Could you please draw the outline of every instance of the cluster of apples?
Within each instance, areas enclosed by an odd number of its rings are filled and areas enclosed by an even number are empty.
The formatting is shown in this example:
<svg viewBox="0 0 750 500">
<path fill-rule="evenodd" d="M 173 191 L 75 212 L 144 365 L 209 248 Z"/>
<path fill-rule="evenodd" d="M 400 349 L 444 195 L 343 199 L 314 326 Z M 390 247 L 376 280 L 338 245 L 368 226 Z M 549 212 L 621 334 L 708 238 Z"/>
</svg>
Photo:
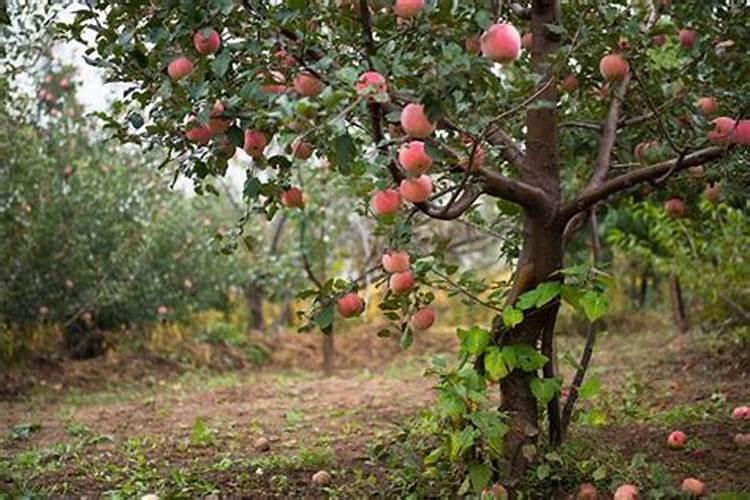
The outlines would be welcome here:
<svg viewBox="0 0 750 500">
<path fill-rule="evenodd" d="M 73 88 L 73 84 L 70 78 L 65 75 L 61 75 L 47 74 L 44 78 L 44 80 L 37 95 L 40 101 L 47 106 L 51 115 L 57 117 L 62 115 L 60 100 L 61 97 Z"/>
</svg>

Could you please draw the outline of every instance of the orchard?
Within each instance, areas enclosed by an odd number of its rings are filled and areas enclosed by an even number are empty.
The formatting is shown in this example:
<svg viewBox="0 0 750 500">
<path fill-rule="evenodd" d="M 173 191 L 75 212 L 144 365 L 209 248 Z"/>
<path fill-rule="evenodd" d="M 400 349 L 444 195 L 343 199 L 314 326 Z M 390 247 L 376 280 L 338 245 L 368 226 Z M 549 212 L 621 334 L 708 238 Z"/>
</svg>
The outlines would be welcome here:
<svg viewBox="0 0 750 500">
<path fill-rule="evenodd" d="M 746 478 L 724 479 L 750 466 L 746 443 L 747 351 L 750 298 L 746 290 L 750 164 L 750 13 L 744 1 L 597 0 L 374 0 L 135 2 L 117 0 L 79 4 L 55 25 L 57 37 L 86 46 L 85 61 L 122 90 L 108 109 L 96 114 L 105 134 L 128 151 L 141 151 L 173 178 L 187 179 L 206 211 L 229 200 L 236 216 L 214 241 L 231 265 L 248 268 L 240 275 L 254 330 L 264 332 L 263 301 L 296 309 L 278 324 L 322 337 L 324 382 L 335 394 L 337 370 L 349 364 L 349 346 L 372 342 L 368 357 L 393 344 L 405 353 L 434 338 L 449 358 L 435 357 L 425 370 L 428 386 L 405 394 L 409 414 L 427 413 L 411 431 L 375 448 L 377 459 L 414 475 L 387 473 L 387 497 L 551 498 L 616 499 L 696 497 L 726 491 L 750 492 Z M 266 483 L 262 472 L 274 462 L 254 462 L 257 486 L 223 493 L 354 497 L 375 496 L 373 490 L 341 489 L 353 476 L 349 469 L 333 470 L 312 459 L 305 467 L 304 490 L 284 490 L 295 475 Z M 683 382 L 663 366 L 702 367 L 705 379 L 725 361 L 738 370 L 693 408 L 669 408 L 669 393 L 678 401 L 695 375 Z M 41 109 L 53 118 L 59 98 L 75 88 L 70 77 L 54 74 L 37 89 Z M 635 455 L 599 460 L 609 438 L 635 447 Z M 201 422 L 193 426 L 190 445 L 211 446 L 218 437 Z M 615 391 L 604 390 L 597 362 L 634 375 L 615 377 Z M 276 452 L 290 436 L 262 437 L 251 446 L 258 453 Z M 720 462 L 707 442 L 732 452 L 729 468 L 710 475 L 708 463 Z M 710 354 L 689 356 L 698 332 L 717 339 Z M 301 415 L 283 403 L 284 417 L 291 427 L 322 408 L 311 404 Z M 626 427 L 663 413 L 647 439 Z M 668 324 L 661 340 L 643 334 L 646 348 L 628 336 L 657 330 L 663 317 Z M 376 324 L 365 341 L 347 342 L 350 332 Z M 233 194 L 225 179 L 239 168 L 242 185 Z M 164 326 L 173 312 L 165 303 L 153 309 Z M 375 398 L 381 389 L 364 384 L 353 393 Z M 667 464 L 656 473 L 641 448 Z M 647 383 L 667 392 L 645 402 Z M 304 390 L 326 401 L 332 395 L 312 385 Z M 623 426 L 610 433 L 600 429 L 612 420 Z M 618 347 L 599 357 L 599 343 Z M 215 266 L 211 260 L 195 258 L 195 266 Z M 369 427 L 386 418 L 375 412 Z M 679 362 L 659 362 L 669 352 Z"/>
</svg>

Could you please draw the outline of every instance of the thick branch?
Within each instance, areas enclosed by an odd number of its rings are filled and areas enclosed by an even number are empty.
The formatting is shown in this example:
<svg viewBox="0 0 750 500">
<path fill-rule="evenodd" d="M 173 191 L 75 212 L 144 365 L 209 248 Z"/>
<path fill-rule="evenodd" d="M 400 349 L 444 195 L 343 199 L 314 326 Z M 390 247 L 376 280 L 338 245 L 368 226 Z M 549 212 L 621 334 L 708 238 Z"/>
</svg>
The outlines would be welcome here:
<svg viewBox="0 0 750 500">
<path fill-rule="evenodd" d="M 514 202 L 533 212 L 541 213 L 547 208 L 547 198 L 543 190 L 530 184 L 503 175 L 486 167 L 480 167 L 476 171 L 484 179 L 484 191 L 488 194 Z"/>
<path fill-rule="evenodd" d="M 728 154 L 729 148 L 712 146 L 705 148 L 684 156 L 681 161 L 677 158 L 635 170 L 626 174 L 604 181 L 600 185 L 585 189 L 576 200 L 566 205 L 562 212 L 562 218 L 566 221 L 578 213 L 587 209 L 596 203 L 615 193 L 629 188 L 639 183 L 657 179 L 670 171 L 675 173 L 693 166 L 698 166 L 722 158 Z"/>
<path fill-rule="evenodd" d="M 611 162 L 611 157 L 615 144 L 619 118 L 620 107 L 631 78 L 630 73 L 627 74 L 617 88 L 614 97 L 611 101 L 606 121 L 603 126 L 601 139 L 595 167 L 586 189 L 589 189 L 600 184 L 607 176 Z"/>
</svg>

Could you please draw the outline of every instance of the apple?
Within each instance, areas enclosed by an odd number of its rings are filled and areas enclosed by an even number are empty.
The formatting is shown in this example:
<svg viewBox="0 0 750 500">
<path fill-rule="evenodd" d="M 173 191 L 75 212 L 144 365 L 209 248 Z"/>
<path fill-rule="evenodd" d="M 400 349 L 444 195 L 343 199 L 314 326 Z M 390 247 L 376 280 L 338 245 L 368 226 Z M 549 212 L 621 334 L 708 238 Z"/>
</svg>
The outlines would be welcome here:
<svg viewBox="0 0 750 500">
<path fill-rule="evenodd" d="M 303 160 L 307 160 L 312 156 L 313 152 L 313 146 L 309 143 L 305 141 L 300 138 L 298 138 L 293 141 L 291 145 L 292 153 L 296 158 Z"/>
<path fill-rule="evenodd" d="M 64 78 L 60 80 L 59 85 L 60 89 L 63 90 L 68 90 L 70 87 L 70 81 L 68 78 Z"/>
<path fill-rule="evenodd" d="M 282 205 L 289 207 L 300 208 L 304 206 L 304 197 L 303 193 L 301 189 L 297 187 L 292 187 L 282 193 L 281 199 Z"/>
<path fill-rule="evenodd" d="M 614 500 L 637 500 L 639 495 L 639 491 L 637 487 L 633 485 L 629 484 L 623 484 L 616 489 L 614 496 Z"/>
<path fill-rule="evenodd" d="M 227 132 L 231 125 L 232 121 L 224 118 L 223 117 L 225 110 L 223 103 L 219 100 L 216 100 L 213 106 L 208 123 L 209 130 L 214 134 L 223 134 Z"/>
<path fill-rule="evenodd" d="M 178 81 L 192 73 L 194 67 L 192 62 L 188 57 L 180 56 L 170 62 L 167 68 L 167 72 L 170 78 L 174 81 Z"/>
<path fill-rule="evenodd" d="M 681 486 L 681 490 L 689 496 L 693 497 L 697 497 L 705 495 L 706 489 L 705 484 L 701 481 L 695 478 L 690 477 L 683 480 Z"/>
<path fill-rule="evenodd" d="M 290 68 L 296 66 L 297 62 L 296 58 L 288 53 L 285 49 L 281 49 L 274 54 L 281 62 L 282 66 L 288 67 Z"/>
<path fill-rule="evenodd" d="M 509 24 L 504 23 L 500 23 L 492 26 L 481 36 L 481 48 L 484 55 L 496 62 L 504 63 L 512 62 L 520 57 L 521 45 L 521 38 L 519 33 L 515 27 Z"/>
<path fill-rule="evenodd" d="M 157 309 L 157 313 L 159 316 L 163 316 L 167 315 L 169 311 L 167 306 L 165 305 L 159 305 Z"/>
<path fill-rule="evenodd" d="M 304 97 L 313 97 L 317 96 L 323 92 L 324 86 L 323 82 L 316 77 L 308 73 L 300 73 L 295 76 L 293 83 L 294 90 L 300 95 Z"/>
<path fill-rule="evenodd" d="M 684 48 L 689 49 L 693 47 L 697 39 L 697 32 L 693 30 L 687 29 L 681 29 L 678 34 L 678 38 L 680 43 Z"/>
<path fill-rule="evenodd" d="M 718 108 L 718 103 L 716 99 L 712 97 L 701 97 L 697 102 L 697 106 L 701 113 L 705 116 L 709 116 L 715 114 Z"/>
<path fill-rule="evenodd" d="M 349 292 L 337 300 L 337 308 L 341 316 L 345 318 L 351 318 L 359 315 L 364 311 L 365 305 L 363 300 L 354 292 Z"/>
<path fill-rule="evenodd" d="M 373 98 L 375 94 L 382 95 L 387 95 L 387 85 L 385 77 L 376 71 L 369 71 L 361 74 L 355 85 L 356 91 L 360 94 L 365 94 Z"/>
<path fill-rule="evenodd" d="M 416 16 L 423 10 L 424 6 L 424 0 L 396 0 L 395 4 L 393 8 L 395 15 L 401 18 L 410 18 Z"/>
<path fill-rule="evenodd" d="M 509 496 L 507 489 L 503 486 L 501 484 L 495 483 L 491 487 L 483 489 L 481 499 L 484 500 L 508 500 Z"/>
<path fill-rule="evenodd" d="M 267 144 L 267 139 L 264 133 L 255 129 L 246 129 L 244 135 L 244 144 L 243 149 L 247 154 L 256 159 L 261 158 L 263 155 L 264 150 Z"/>
<path fill-rule="evenodd" d="M 435 128 L 435 124 L 430 122 L 424 110 L 424 105 L 411 103 L 405 106 L 401 114 L 401 125 L 404 131 L 410 136 L 416 138 L 426 138 L 434 132 Z"/>
<path fill-rule="evenodd" d="M 713 120 L 714 129 L 707 134 L 710 141 L 716 143 L 726 143 L 729 137 L 735 130 L 736 121 L 734 119 L 727 117 L 720 117 Z"/>
<path fill-rule="evenodd" d="M 312 482 L 317 486 L 325 486 L 331 483 L 332 477 L 330 473 L 326 471 L 322 470 L 313 474 L 312 478 Z"/>
<path fill-rule="evenodd" d="M 410 268 L 410 255 L 405 251 L 398 251 L 392 250 L 385 253 L 382 258 L 382 265 L 386 272 L 391 273 L 407 272 Z"/>
<path fill-rule="evenodd" d="M 663 34 L 653 35 L 652 40 L 653 42 L 656 47 L 661 47 L 666 43 L 667 39 L 665 35 Z"/>
<path fill-rule="evenodd" d="M 677 430 L 670 433 L 667 439 L 667 444 L 670 448 L 675 449 L 679 449 L 684 448 L 687 440 L 687 436 L 684 432 Z"/>
<path fill-rule="evenodd" d="M 686 208 L 684 203 L 681 199 L 677 198 L 672 198 L 667 201 L 664 206 L 664 209 L 667 215 L 672 218 L 683 218 L 686 214 Z"/>
<path fill-rule="evenodd" d="M 713 204 L 718 204 L 721 199 L 721 185 L 718 183 L 713 183 L 711 184 L 706 184 L 704 192 L 705 197 Z"/>
<path fill-rule="evenodd" d="M 192 120 L 193 122 L 192 127 L 186 130 L 185 136 L 189 141 L 204 145 L 208 143 L 212 137 L 212 133 L 208 126 L 198 124 L 196 120 Z"/>
<path fill-rule="evenodd" d="M 432 307 L 427 306 L 417 311 L 413 316 L 411 320 L 411 325 L 414 330 L 419 331 L 424 331 L 430 328 L 434 323 L 436 316 L 434 311 Z"/>
<path fill-rule="evenodd" d="M 626 76 L 629 71 L 629 64 L 620 54 L 608 54 L 600 60 L 599 68 L 602 75 L 608 82 L 621 80 Z"/>
<path fill-rule="evenodd" d="M 259 73 L 259 77 L 263 79 L 267 82 L 274 82 L 272 83 L 265 83 L 261 86 L 261 90 L 266 93 L 282 93 L 286 92 L 287 88 L 285 76 L 281 72 L 273 70 L 269 70 L 271 71 Z"/>
<path fill-rule="evenodd" d="M 533 43 L 533 33 L 529 32 L 523 35 L 521 39 L 521 44 L 522 48 L 529 51 L 532 49 Z"/>
<path fill-rule="evenodd" d="M 413 141 L 400 147 L 398 158 L 399 162 L 406 172 L 413 174 L 421 174 L 427 171 L 433 162 L 432 158 L 426 153 L 424 143 L 420 141 Z"/>
<path fill-rule="evenodd" d="M 193 38 L 193 42 L 195 49 L 198 54 L 205 55 L 212 54 L 218 51 L 221 44 L 221 40 L 218 32 L 211 28 L 205 28 L 195 32 Z"/>
<path fill-rule="evenodd" d="M 398 190 L 394 189 L 387 189 L 383 191 L 378 191 L 374 193 L 371 199 L 371 207 L 374 213 L 378 216 L 383 216 L 395 214 L 399 211 L 401 202 L 401 196 Z"/>
<path fill-rule="evenodd" d="M 430 177 L 426 175 L 419 175 L 421 176 L 411 179 L 403 179 L 400 185 L 400 194 L 404 199 L 413 203 L 421 203 L 426 201 L 432 193 L 432 182 Z"/>
<path fill-rule="evenodd" d="M 580 486 L 576 496 L 576 500 L 598 500 L 598 493 L 597 489 L 593 484 L 589 483 L 584 483 L 580 485 Z"/>
<path fill-rule="evenodd" d="M 746 406 L 740 406 L 733 409 L 732 415 L 735 420 L 746 420 L 750 419 L 750 407 Z"/>
<path fill-rule="evenodd" d="M 734 436 L 734 442 L 737 446 L 742 447 L 750 447 L 750 434 L 747 434 L 739 433 Z"/>
<path fill-rule="evenodd" d="M 389 287 L 392 292 L 396 294 L 408 293 L 415 285 L 415 280 L 410 270 L 392 274 L 389 280 Z"/>
<path fill-rule="evenodd" d="M 578 80 L 576 76 L 572 74 L 568 74 L 562 81 L 561 85 L 562 89 L 566 92 L 571 93 L 577 90 L 578 86 Z"/>
<path fill-rule="evenodd" d="M 469 37 L 465 39 L 464 44 L 465 49 L 468 53 L 476 55 L 480 53 L 481 49 L 481 43 L 479 37 Z"/>
</svg>

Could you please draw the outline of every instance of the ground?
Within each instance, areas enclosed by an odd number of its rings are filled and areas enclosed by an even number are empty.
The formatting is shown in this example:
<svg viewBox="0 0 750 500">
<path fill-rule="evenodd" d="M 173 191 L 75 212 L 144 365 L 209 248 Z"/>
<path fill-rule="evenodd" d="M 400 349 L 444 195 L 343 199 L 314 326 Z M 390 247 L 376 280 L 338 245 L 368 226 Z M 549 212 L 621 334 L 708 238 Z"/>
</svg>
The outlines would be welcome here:
<svg viewBox="0 0 750 500">
<path fill-rule="evenodd" d="M 450 331 L 425 334 L 410 351 L 400 352 L 392 341 L 378 338 L 369 329 L 341 335 L 338 350 L 347 351 L 335 376 L 319 374 L 315 339 L 282 338 L 275 343 L 294 347 L 276 349 L 267 367 L 196 370 L 162 358 L 112 356 L 88 362 L 71 362 L 7 373 L 7 386 L 0 402 L 0 492 L 42 494 L 129 497 L 148 493 L 187 497 L 215 494 L 256 498 L 385 498 L 443 496 L 439 481 L 421 473 L 420 452 L 429 450 L 425 412 L 433 401 L 430 378 L 421 375 L 434 353 L 451 356 L 456 344 Z M 734 433 L 750 431 L 750 423 L 731 420 L 732 407 L 750 403 L 750 352 L 724 344 L 711 344 L 699 335 L 679 337 L 661 330 L 636 334 L 610 333 L 599 339 L 591 374 L 602 381 L 598 394 L 584 401 L 566 446 L 543 463 L 550 466 L 531 472 L 529 497 L 566 497 L 582 481 L 593 481 L 604 491 L 625 480 L 638 482 L 651 498 L 672 498 L 682 478 L 693 475 L 705 481 L 711 493 L 725 492 L 724 498 L 750 498 L 750 448 L 738 448 L 733 441 Z M 664 445 L 668 432 L 679 428 L 690 436 L 686 450 L 670 450 Z M 580 352 L 582 338 L 562 337 L 558 345 L 561 356 Z M 334 480 L 325 487 L 312 485 L 311 475 L 319 470 L 329 470 Z M 264 452 L 254 447 L 259 436 L 269 439 L 270 449 Z M 569 381 L 570 370 L 560 365 Z"/>
</svg>

